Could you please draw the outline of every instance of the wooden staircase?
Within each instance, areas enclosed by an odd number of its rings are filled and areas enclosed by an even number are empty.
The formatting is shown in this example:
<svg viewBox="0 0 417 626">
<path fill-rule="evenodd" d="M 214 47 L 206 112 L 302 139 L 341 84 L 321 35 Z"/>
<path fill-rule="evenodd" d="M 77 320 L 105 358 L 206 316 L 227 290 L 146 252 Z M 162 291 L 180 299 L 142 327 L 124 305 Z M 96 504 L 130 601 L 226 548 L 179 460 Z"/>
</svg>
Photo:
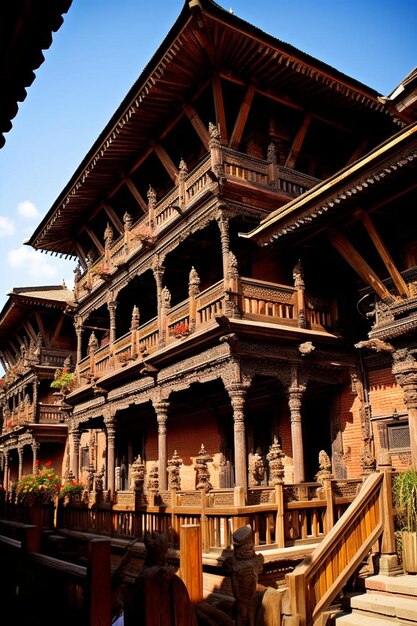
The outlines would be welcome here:
<svg viewBox="0 0 417 626">
<path fill-rule="evenodd" d="M 365 592 L 352 596 L 350 600 L 351 613 L 334 618 L 334 626 L 417 626 L 417 575 L 404 575 L 395 576 L 375 575 L 365 579 Z"/>
</svg>

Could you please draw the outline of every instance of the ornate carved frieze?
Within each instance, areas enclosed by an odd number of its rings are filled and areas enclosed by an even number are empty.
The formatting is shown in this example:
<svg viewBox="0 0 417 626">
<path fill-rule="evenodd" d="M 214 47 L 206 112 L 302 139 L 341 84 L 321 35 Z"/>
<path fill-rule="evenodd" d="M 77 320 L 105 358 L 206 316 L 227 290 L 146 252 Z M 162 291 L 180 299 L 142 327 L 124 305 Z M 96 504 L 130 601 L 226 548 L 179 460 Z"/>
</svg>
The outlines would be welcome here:
<svg viewBox="0 0 417 626">
<path fill-rule="evenodd" d="M 415 356 L 415 351 L 404 348 L 397 350 L 393 353 L 394 365 L 393 363 L 392 371 L 398 383 L 402 387 L 404 394 L 404 401 L 408 409 L 417 409 L 417 362 Z"/>
</svg>

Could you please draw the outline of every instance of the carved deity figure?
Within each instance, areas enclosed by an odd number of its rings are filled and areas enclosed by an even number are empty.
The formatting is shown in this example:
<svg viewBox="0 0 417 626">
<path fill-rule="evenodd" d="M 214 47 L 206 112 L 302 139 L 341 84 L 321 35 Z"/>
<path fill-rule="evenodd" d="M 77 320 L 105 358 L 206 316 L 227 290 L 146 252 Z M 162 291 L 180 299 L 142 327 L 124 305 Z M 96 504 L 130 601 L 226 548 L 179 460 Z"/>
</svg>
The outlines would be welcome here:
<svg viewBox="0 0 417 626">
<path fill-rule="evenodd" d="M 256 486 L 260 486 L 264 481 L 266 472 L 266 468 L 265 461 L 263 457 L 259 448 L 258 448 L 255 453 L 250 455 L 249 464 L 249 481 L 251 487 Z"/>
<path fill-rule="evenodd" d="M 234 553 L 233 557 L 228 557 L 225 561 L 225 567 L 231 571 L 231 579 L 232 589 L 235 600 L 234 609 L 236 626 L 255 626 L 255 620 L 256 606 L 255 597 L 259 574 L 263 568 L 264 559 L 263 555 L 255 553 L 254 547 L 253 534 L 250 525 L 246 525 L 236 530 L 233 534 L 233 541 Z"/>
<path fill-rule="evenodd" d="M 323 484 L 323 480 L 328 479 L 332 479 L 333 475 L 331 471 L 332 463 L 331 465 L 331 460 L 328 454 L 322 449 L 319 453 L 319 470 L 315 477 L 317 481 Z"/>
</svg>

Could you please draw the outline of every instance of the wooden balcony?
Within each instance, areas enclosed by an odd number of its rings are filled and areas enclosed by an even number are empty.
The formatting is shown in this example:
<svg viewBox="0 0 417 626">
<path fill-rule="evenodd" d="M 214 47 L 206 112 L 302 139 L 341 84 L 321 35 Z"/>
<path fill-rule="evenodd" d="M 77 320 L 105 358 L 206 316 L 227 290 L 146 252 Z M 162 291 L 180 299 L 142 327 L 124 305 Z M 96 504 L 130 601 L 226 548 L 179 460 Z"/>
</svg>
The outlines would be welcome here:
<svg viewBox="0 0 417 626">
<path fill-rule="evenodd" d="M 213 174 L 213 156 L 209 153 L 193 171 L 188 174 L 164 197 L 158 201 L 149 201 L 148 213 L 133 224 L 125 224 L 125 233 L 112 243 L 101 257 L 91 265 L 75 284 L 75 297 L 79 301 L 107 281 L 111 280 L 112 274 L 134 254 L 153 245 L 164 230 L 184 214 L 190 212 L 201 202 L 205 195 L 216 190 L 218 181 Z M 301 194 L 319 182 L 317 179 L 294 170 L 226 148 L 221 148 L 221 157 L 222 179 L 227 184 L 244 186 L 271 193 L 278 193 L 289 200 Z"/>
<path fill-rule="evenodd" d="M 305 322 L 301 324 L 300 298 L 302 294 L 294 287 L 243 277 L 236 280 L 236 291 L 225 290 L 224 281 L 219 281 L 200 293 L 164 311 L 159 320 L 155 317 L 146 323 L 116 339 L 113 344 L 109 344 L 92 351 L 78 363 L 78 373 L 81 384 L 99 378 L 126 366 L 129 362 L 154 353 L 163 348 L 177 345 L 186 338 L 201 334 L 217 325 L 216 319 L 227 314 L 231 318 L 263 324 L 271 324 L 294 328 L 302 326 L 312 330 L 331 331 L 333 322 L 329 303 L 314 300 L 314 307 L 306 298 Z"/>
<path fill-rule="evenodd" d="M 58 404 L 38 403 L 38 407 L 26 402 L 21 402 L 4 420 L 1 435 L 6 435 L 20 428 L 35 424 L 48 425 L 61 424 L 65 422 L 68 413 Z"/>
</svg>

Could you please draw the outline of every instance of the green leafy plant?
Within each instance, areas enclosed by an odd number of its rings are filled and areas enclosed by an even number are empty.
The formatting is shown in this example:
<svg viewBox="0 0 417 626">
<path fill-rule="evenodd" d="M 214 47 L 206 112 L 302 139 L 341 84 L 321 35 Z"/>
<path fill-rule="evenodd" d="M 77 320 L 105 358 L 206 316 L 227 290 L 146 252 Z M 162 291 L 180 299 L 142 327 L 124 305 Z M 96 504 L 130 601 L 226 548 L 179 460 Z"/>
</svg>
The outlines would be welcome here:
<svg viewBox="0 0 417 626">
<path fill-rule="evenodd" d="M 59 368 L 55 370 L 54 379 L 51 384 L 51 388 L 59 389 L 64 392 L 70 391 L 75 384 L 76 380 L 76 375 L 74 372 L 70 372 L 67 368 Z"/>
<path fill-rule="evenodd" d="M 40 466 L 38 462 L 34 473 L 22 476 L 15 484 L 15 490 L 18 502 L 25 502 L 32 499 L 36 496 L 40 496 L 44 500 L 52 500 L 58 494 L 60 485 L 60 478 L 53 468 L 49 460 L 44 466 Z"/>
<path fill-rule="evenodd" d="M 411 467 L 406 470 L 394 476 L 393 483 L 393 502 L 397 515 L 397 524 L 398 530 L 413 532 L 417 532 L 417 471 Z"/>
<path fill-rule="evenodd" d="M 64 498 L 67 497 L 72 498 L 75 496 L 80 496 L 84 490 L 84 485 L 77 481 L 73 480 L 63 485 L 60 490 L 59 495 L 60 498 Z"/>
</svg>

